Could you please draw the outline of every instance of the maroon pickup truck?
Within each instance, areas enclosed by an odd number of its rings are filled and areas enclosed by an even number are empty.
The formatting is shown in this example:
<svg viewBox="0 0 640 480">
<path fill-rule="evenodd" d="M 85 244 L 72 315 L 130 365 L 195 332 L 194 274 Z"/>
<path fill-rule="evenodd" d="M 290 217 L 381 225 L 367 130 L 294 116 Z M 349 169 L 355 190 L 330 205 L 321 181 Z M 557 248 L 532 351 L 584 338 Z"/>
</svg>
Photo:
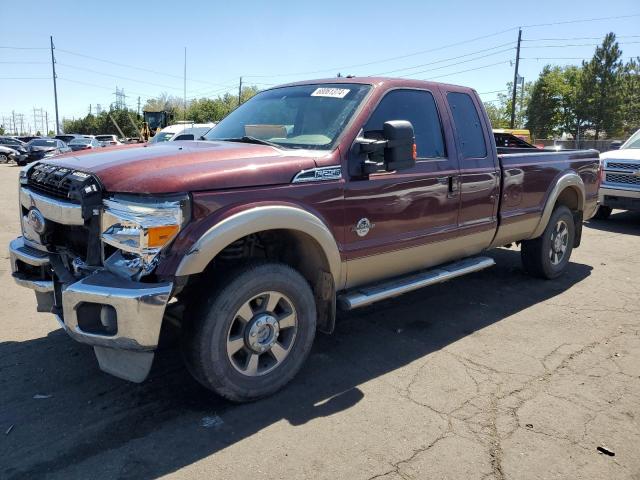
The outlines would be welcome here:
<svg viewBox="0 0 640 480">
<path fill-rule="evenodd" d="M 293 378 L 309 353 L 316 331 L 332 332 L 337 308 L 350 310 L 491 266 L 495 262 L 481 252 L 519 242 L 525 270 L 536 276 L 551 279 L 566 270 L 572 250 L 579 245 L 583 220 L 592 217 L 597 205 L 600 165 L 597 151 L 529 152 L 497 152 L 488 117 L 476 92 L 470 88 L 429 82 L 367 77 L 301 82 L 264 90 L 230 114 L 200 141 L 175 142 L 85 154 L 75 153 L 30 165 L 21 172 L 19 192 L 23 235 L 9 244 L 14 281 L 35 291 L 38 311 L 53 313 L 71 337 L 94 347 L 101 370 L 132 381 L 142 382 L 149 372 L 163 324 L 178 323 L 188 369 L 205 386 L 234 401 L 252 400 L 275 392 Z"/>
</svg>

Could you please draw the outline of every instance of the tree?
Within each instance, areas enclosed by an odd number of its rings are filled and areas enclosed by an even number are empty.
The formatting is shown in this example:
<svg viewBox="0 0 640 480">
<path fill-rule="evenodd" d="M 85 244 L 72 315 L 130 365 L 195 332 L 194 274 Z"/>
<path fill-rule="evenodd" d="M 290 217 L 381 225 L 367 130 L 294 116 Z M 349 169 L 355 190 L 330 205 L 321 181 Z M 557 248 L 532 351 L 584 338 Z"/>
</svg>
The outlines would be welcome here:
<svg viewBox="0 0 640 480">
<path fill-rule="evenodd" d="M 624 67 L 621 82 L 622 110 L 622 117 L 623 127 L 625 135 L 629 135 L 640 128 L 640 56 L 635 59 L 631 59 Z"/>
<path fill-rule="evenodd" d="M 582 67 L 583 72 L 580 78 L 580 93 L 583 98 L 583 103 L 578 110 L 587 122 L 589 127 L 595 131 L 595 139 L 597 140 L 602 132 L 612 135 L 619 131 L 622 126 L 620 83 L 622 68 L 622 64 L 620 60 L 622 53 L 613 33 L 609 33 L 605 37 L 601 46 L 597 47 L 593 57 L 589 62 L 583 62 Z"/>
<path fill-rule="evenodd" d="M 539 77 L 533 85 L 530 102 L 527 109 L 527 121 L 526 125 L 535 138 L 550 138 L 556 133 L 561 122 L 560 117 L 560 111 L 562 90 L 561 71 L 560 67 L 553 67 L 546 65 L 543 69 Z"/>
<path fill-rule="evenodd" d="M 511 95 L 505 92 L 511 92 L 513 82 L 506 83 L 506 88 L 504 92 L 497 95 L 498 98 L 494 101 L 484 103 L 493 128 L 510 128 L 510 122 L 512 99 Z M 532 83 L 527 81 L 522 89 L 518 91 L 516 102 L 516 113 L 515 122 L 516 128 L 525 126 L 526 120 L 526 112 L 530 99 L 532 87 Z"/>
</svg>

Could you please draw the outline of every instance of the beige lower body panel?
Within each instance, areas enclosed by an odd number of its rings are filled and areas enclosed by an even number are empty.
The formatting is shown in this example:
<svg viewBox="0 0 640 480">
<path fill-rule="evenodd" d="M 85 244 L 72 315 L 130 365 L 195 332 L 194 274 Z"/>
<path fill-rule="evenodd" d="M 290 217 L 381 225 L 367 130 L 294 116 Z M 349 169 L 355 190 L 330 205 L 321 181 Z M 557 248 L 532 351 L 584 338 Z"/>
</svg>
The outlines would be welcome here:
<svg viewBox="0 0 640 480">
<path fill-rule="evenodd" d="M 439 242 L 435 242 L 382 254 L 354 259 L 346 262 L 347 278 L 347 284 L 345 288 L 351 288 L 388 278 L 423 269 L 476 254 L 484 250 L 490 245 L 495 233 L 493 229 L 492 229 Z"/>
<path fill-rule="evenodd" d="M 529 218 L 512 222 L 499 227 L 495 238 L 491 244 L 490 248 L 500 247 L 514 242 L 529 238 L 532 233 L 536 228 L 540 220 L 540 216 L 534 216 Z"/>
</svg>

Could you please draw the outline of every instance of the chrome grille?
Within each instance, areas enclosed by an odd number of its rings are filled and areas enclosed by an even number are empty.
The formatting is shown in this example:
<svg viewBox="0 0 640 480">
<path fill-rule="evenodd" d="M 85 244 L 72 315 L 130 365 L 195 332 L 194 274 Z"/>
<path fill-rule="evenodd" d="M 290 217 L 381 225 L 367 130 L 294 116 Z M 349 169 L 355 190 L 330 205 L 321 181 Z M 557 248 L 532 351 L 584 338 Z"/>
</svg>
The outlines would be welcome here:
<svg viewBox="0 0 640 480">
<path fill-rule="evenodd" d="M 625 184 L 630 185 L 640 185 L 640 176 L 632 175 L 628 174 L 606 173 L 606 182 L 609 183 Z"/>
<path fill-rule="evenodd" d="M 636 170 L 640 169 L 640 163 L 632 163 L 612 162 L 607 162 L 606 167 L 608 169 L 634 170 Z"/>
</svg>

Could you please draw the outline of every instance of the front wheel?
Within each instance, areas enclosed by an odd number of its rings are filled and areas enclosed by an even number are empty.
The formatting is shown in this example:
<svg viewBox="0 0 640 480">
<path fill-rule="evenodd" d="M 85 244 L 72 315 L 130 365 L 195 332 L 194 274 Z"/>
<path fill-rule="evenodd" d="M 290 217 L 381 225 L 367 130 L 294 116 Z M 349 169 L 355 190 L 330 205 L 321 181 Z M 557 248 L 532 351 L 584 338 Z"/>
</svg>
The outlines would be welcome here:
<svg viewBox="0 0 640 480">
<path fill-rule="evenodd" d="M 295 270 L 283 264 L 275 263 L 256 263 L 240 268 L 198 308 L 188 314 L 189 325 L 183 342 L 184 354 L 188 369 L 201 384 L 230 400 L 239 402 L 254 400 L 274 393 L 290 381 L 302 366 L 311 348 L 315 336 L 316 322 L 316 309 L 313 293 L 307 281 Z"/>
<path fill-rule="evenodd" d="M 561 275 L 566 268 L 572 252 L 575 236 L 575 230 L 574 217 L 569 209 L 564 206 L 560 206 L 554 210 L 542 235 L 535 239 L 522 241 L 521 256 L 524 268 L 530 274 L 541 278 L 552 279 Z"/>
</svg>

